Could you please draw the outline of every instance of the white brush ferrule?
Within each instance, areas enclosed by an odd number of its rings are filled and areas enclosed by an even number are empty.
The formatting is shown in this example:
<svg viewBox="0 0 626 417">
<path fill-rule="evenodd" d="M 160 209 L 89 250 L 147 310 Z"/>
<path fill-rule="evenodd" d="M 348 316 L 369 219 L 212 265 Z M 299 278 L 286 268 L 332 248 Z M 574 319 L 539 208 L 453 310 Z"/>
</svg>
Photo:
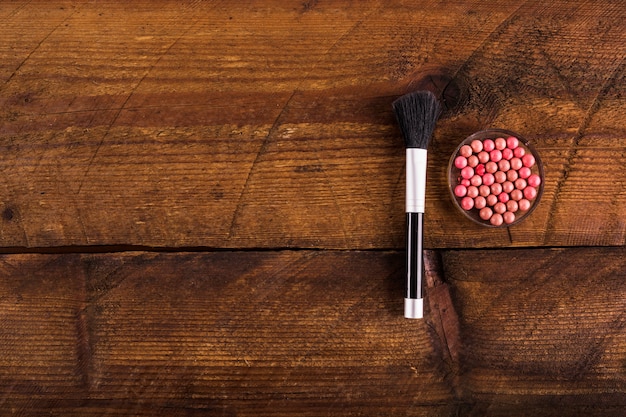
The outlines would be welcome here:
<svg viewBox="0 0 626 417">
<path fill-rule="evenodd" d="M 424 213 L 425 207 L 426 173 L 427 167 L 427 150 L 420 148 L 406 148 L 406 213 Z"/>
</svg>

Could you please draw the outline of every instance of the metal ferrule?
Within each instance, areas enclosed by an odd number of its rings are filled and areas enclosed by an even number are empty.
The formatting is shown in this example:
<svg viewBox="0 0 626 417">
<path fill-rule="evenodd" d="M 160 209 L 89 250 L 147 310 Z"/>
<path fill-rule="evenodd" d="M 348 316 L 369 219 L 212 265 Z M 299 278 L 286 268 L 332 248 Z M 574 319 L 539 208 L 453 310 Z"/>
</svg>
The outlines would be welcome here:
<svg viewBox="0 0 626 417">
<path fill-rule="evenodd" d="M 406 213 L 424 213 L 425 205 L 426 173 L 427 167 L 427 150 L 420 148 L 406 148 Z"/>
</svg>

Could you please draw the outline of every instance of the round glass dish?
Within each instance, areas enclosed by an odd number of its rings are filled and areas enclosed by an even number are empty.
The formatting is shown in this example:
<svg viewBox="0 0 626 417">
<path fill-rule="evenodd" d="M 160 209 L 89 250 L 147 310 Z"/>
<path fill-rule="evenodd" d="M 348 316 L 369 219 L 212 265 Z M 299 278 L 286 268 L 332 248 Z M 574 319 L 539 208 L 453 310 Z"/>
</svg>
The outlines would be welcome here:
<svg viewBox="0 0 626 417">
<path fill-rule="evenodd" d="M 473 134 L 462 141 L 451 156 L 448 167 L 448 183 L 451 197 L 455 205 L 464 216 L 481 225 L 492 227 L 507 227 L 517 224 L 531 214 L 539 202 L 543 193 L 544 179 L 544 170 L 542 162 L 536 150 L 529 141 L 514 132 L 502 129 L 487 129 Z"/>
</svg>

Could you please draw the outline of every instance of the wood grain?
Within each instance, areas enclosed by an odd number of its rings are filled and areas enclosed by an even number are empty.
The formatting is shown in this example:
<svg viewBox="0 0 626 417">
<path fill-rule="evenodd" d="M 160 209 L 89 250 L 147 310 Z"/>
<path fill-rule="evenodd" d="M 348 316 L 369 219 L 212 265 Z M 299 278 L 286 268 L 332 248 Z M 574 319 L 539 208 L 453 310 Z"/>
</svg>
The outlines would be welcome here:
<svg viewBox="0 0 626 417">
<path fill-rule="evenodd" d="M 401 248 L 403 244 L 403 148 L 389 105 L 396 96 L 415 88 L 429 88 L 442 93 L 446 110 L 438 125 L 430 154 L 426 246 L 433 248 L 520 246 L 623 245 L 626 238 L 624 178 L 626 132 L 624 104 L 625 8 L 611 1 L 501 2 L 496 6 L 477 2 L 299 2 L 225 3 L 179 2 L 56 2 L 3 2 L 0 6 L 0 147 L 1 197 L 0 246 L 30 248 L 81 245 L 140 245 L 152 247 L 293 248 Z M 503 127 L 518 131 L 537 145 L 547 169 L 546 191 L 538 210 L 520 226 L 498 232 L 476 228 L 454 211 L 447 193 L 444 168 L 455 145 L 469 133 L 487 127 Z"/>
<path fill-rule="evenodd" d="M 541 416 L 564 415 L 621 415 L 626 405 L 626 316 L 624 312 L 626 305 L 626 251 L 623 247 L 611 249 L 583 249 L 456 251 L 443 253 L 443 261 L 459 317 L 463 345 L 458 386 L 468 404 L 467 415 L 496 416 L 536 415 Z"/>
<path fill-rule="evenodd" d="M 438 348 L 426 322 L 405 320 L 402 315 L 402 255 L 395 252 L 279 252 L 147 253 L 52 255 L 2 255 L 0 264 L 0 409 L 33 415 L 207 415 L 399 415 L 434 416 L 450 414 L 455 407 L 452 394 L 438 363 Z"/>
</svg>

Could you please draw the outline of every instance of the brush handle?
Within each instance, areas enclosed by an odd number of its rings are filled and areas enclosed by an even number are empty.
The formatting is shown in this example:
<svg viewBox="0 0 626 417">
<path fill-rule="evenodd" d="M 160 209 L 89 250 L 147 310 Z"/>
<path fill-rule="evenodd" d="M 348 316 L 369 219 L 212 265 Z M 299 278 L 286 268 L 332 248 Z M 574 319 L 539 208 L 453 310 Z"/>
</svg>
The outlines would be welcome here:
<svg viewBox="0 0 626 417">
<path fill-rule="evenodd" d="M 406 229 L 407 233 L 406 240 L 406 281 L 405 304 L 405 318 L 423 318 L 423 302 L 422 285 L 424 269 L 423 258 L 423 213 L 406 213 Z"/>
<path fill-rule="evenodd" d="M 423 273 L 423 215 L 425 207 L 425 197 L 427 162 L 427 150 L 422 148 L 406 148 L 406 230 L 407 234 L 406 245 L 406 277 L 405 318 L 423 318 L 423 311 L 422 281 Z"/>
</svg>

